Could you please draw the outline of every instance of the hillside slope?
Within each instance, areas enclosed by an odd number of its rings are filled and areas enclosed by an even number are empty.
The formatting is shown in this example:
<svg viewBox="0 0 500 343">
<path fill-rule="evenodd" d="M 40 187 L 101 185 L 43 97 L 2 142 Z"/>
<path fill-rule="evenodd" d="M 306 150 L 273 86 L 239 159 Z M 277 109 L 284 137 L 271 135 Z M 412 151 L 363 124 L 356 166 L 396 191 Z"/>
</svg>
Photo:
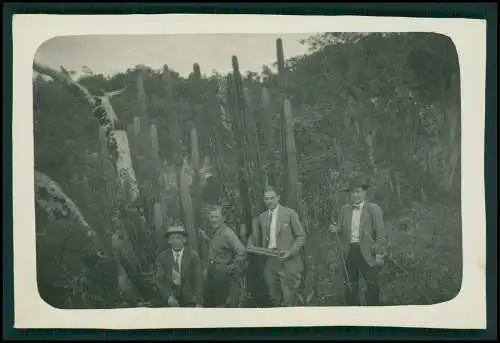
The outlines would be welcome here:
<svg viewBox="0 0 500 343">
<path fill-rule="evenodd" d="M 461 287 L 462 271 L 462 250 L 461 211 L 459 205 L 442 202 L 432 202 L 425 205 L 418 203 L 385 221 L 389 236 L 389 248 L 390 258 L 381 271 L 381 300 L 384 305 L 394 305 L 433 304 L 450 300 L 457 295 Z M 315 289 L 314 305 L 325 306 L 344 305 L 344 292 L 342 267 L 337 254 L 334 236 L 330 233 L 320 229 L 315 233 L 311 233 L 309 239 L 315 242 L 319 249 L 309 249 L 308 254 L 309 279 L 307 283 L 308 291 Z M 365 286 L 362 280 L 361 287 Z"/>
</svg>

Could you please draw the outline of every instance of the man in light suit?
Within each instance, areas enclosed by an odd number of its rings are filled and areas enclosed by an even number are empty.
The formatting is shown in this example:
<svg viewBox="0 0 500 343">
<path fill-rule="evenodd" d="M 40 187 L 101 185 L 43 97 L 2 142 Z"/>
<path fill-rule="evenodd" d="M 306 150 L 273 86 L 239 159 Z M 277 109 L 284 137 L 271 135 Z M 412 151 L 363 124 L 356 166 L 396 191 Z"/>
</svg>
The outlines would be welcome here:
<svg viewBox="0 0 500 343">
<path fill-rule="evenodd" d="M 182 226 L 171 226 L 167 232 L 167 236 L 170 247 L 159 254 L 156 264 L 157 282 L 160 293 L 163 299 L 169 307 L 202 307 L 203 285 L 203 278 L 200 259 L 196 251 L 186 246 L 187 237 L 187 233 Z"/>
<path fill-rule="evenodd" d="M 296 211 L 279 204 L 279 196 L 275 190 L 271 188 L 267 188 L 264 194 L 264 200 L 268 209 L 257 217 L 253 222 L 252 234 L 249 238 L 248 243 L 249 247 L 255 246 L 278 251 L 281 257 L 268 257 L 264 269 L 264 277 L 266 281 L 269 293 L 273 306 L 292 306 L 296 305 L 297 295 L 302 278 L 303 266 L 301 251 L 305 243 L 306 234 Z"/>
<path fill-rule="evenodd" d="M 352 179 L 345 191 L 349 191 L 351 196 L 351 203 L 344 206 L 340 209 L 338 224 L 332 224 L 329 229 L 340 237 L 340 249 L 346 265 L 347 273 L 351 286 L 346 289 L 347 305 L 360 306 L 359 289 L 359 274 L 361 273 L 367 282 L 366 302 L 367 306 L 378 306 L 380 290 L 378 280 L 378 272 L 383 263 L 386 252 L 386 232 L 381 208 L 376 204 L 366 200 L 368 182 L 359 176 Z"/>
</svg>

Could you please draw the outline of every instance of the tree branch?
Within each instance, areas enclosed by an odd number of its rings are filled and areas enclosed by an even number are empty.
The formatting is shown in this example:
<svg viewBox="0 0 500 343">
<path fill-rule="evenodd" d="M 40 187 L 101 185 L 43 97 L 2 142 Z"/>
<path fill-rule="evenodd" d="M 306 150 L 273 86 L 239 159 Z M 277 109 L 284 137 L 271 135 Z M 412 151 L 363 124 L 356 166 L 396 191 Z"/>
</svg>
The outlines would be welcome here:
<svg viewBox="0 0 500 343">
<path fill-rule="evenodd" d="M 94 96 L 84 86 L 73 80 L 64 67 L 61 67 L 62 72 L 57 71 L 47 66 L 45 66 L 35 61 L 32 68 L 37 72 L 48 76 L 67 85 L 71 91 L 79 96 L 83 96 L 86 100 L 91 108 L 94 115 L 105 132 L 107 147 L 123 188 L 128 184 L 128 190 L 131 202 L 135 202 L 139 197 L 139 192 L 134 169 L 132 168 L 130 149 L 128 139 L 124 125 L 117 125 L 118 120 L 110 101 L 111 97 L 122 94 L 126 88 L 109 92 L 102 96 Z"/>
<path fill-rule="evenodd" d="M 125 214 L 131 209 L 132 217 L 137 219 L 137 213 L 133 206 L 139 199 L 139 191 L 135 174 L 132 164 L 130 148 L 126 130 L 124 125 L 120 125 L 109 98 L 123 93 L 125 89 L 118 90 L 106 93 L 102 96 L 96 96 L 90 93 L 87 88 L 72 79 L 65 69 L 61 67 L 62 73 L 34 61 L 33 69 L 37 72 L 48 76 L 67 85 L 75 95 L 85 98 L 104 133 L 108 152 L 116 169 L 120 183 L 120 192 L 121 200 L 125 202 Z M 131 280 L 136 288 L 142 291 L 142 296 L 147 296 L 149 293 L 138 273 L 143 266 L 140 262 L 148 263 L 145 261 L 137 261 L 135 250 L 142 248 L 132 246 L 128 240 L 127 244 L 123 244 L 109 248 L 116 251 L 116 260 L 119 270 L 123 270 L 129 280 Z M 119 226 L 116 233 L 121 232 L 128 236 L 127 224 L 130 218 L 122 218 L 119 214 L 117 217 Z M 134 224 L 129 230 L 141 230 L 141 224 Z M 129 292 L 127 285 L 119 282 L 125 292 Z M 125 255 L 132 255 L 132 260 Z"/>
<path fill-rule="evenodd" d="M 87 89 L 76 82 L 72 79 L 67 71 L 62 67 L 63 72 L 59 72 L 47 66 L 45 66 L 35 61 L 33 64 L 33 69 L 37 72 L 48 76 L 55 80 L 66 84 L 72 91 L 84 96 L 84 97 L 92 108 L 96 105 L 96 99 Z"/>
<path fill-rule="evenodd" d="M 106 97 L 110 99 L 115 96 L 117 96 L 123 94 L 126 88 L 127 87 L 122 88 L 122 89 L 109 92 L 107 92 L 103 95 Z"/>
<path fill-rule="evenodd" d="M 92 227 L 87 222 L 74 202 L 66 195 L 58 184 L 46 175 L 36 170 L 35 171 L 35 191 L 37 203 L 52 217 L 72 217 L 78 221 L 87 231 L 88 236 L 96 235 L 96 233 Z"/>
</svg>

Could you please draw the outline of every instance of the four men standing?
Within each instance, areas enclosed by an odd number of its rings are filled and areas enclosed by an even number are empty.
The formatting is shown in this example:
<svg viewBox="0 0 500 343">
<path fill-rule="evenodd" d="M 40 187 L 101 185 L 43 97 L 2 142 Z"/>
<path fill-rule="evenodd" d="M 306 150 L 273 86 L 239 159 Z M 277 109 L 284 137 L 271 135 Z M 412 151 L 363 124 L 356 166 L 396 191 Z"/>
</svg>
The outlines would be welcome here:
<svg viewBox="0 0 500 343">
<path fill-rule="evenodd" d="M 237 306 L 235 297 L 239 292 L 239 279 L 245 266 L 246 256 L 246 248 L 232 229 L 227 226 L 220 207 L 214 207 L 208 212 L 213 234 L 209 246 L 207 271 L 201 271 L 200 259 L 195 250 L 185 247 L 186 235 L 184 228 L 177 226 L 171 227 L 167 232 L 170 248 L 160 254 L 157 261 L 158 287 L 168 306 L 231 307 Z M 340 253 L 345 273 L 347 287 L 346 298 L 348 305 L 360 306 L 359 289 L 359 273 L 363 275 L 368 285 L 366 297 L 366 305 L 379 305 L 378 270 L 382 264 L 386 251 L 383 215 L 379 206 L 366 200 L 366 191 L 368 184 L 360 179 L 353 179 L 346 190 L 350 192 L 352 203 L 341 207 L 338 224 L 332 224 L 329 229 L 336 234 L 340 244 Z M 279 195 L 273 188 L 266 188 L 263 199 L 268 209 L 253 220 L 252 232 L 247 242 L 247 248 L 257 247 L 276 252 L 276 256 L 268 256 L 263 272 L 269 295 L 273 306 L 297 306 L 297 295 L 301 282 L 304 267 L 301 254 L 306 238 L 306 234 L 296 211 L 279 204 Z"/>
</svg>

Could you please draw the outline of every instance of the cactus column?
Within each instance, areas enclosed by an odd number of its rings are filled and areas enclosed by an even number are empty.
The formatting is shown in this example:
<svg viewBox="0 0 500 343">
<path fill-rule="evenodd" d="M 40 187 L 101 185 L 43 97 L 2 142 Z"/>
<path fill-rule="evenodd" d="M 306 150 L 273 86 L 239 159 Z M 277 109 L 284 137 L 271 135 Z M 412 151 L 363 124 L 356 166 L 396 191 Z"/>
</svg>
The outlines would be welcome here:
<svg viewBox="0 0 500 343">
<path fill-rule="evenodd" d="M 198 232 L 201 227 L 202 221 L 202 212 L 200 167 L 201 169 L 199 146 L 199 133 L 196 127 L 200 127 L 203 120 L 203 116 L 202 89 L 203 91 L 201 76 L 200 65 L 196 63 L 193 66 L 193 81 L 192 94 L 195 102 L 194 109 L 195 114 L 194 127 L 190 130 L 191 150 L 191 165 L 193 172 L 191 190 L 193 197 L 193 211 L 194 219 L 193 217 L 195 236 L 198 240 Z M 199 251 L 200 256 L 203 256 L 203 244 L 199 244 Z"/>
<path fill-rule="evenodd" d="M 194 220 L 194 212 L 190 190 L 190 186 L 191 182 L 190 178 L 189 165 L 186 157 L 183 162 L 183 166 L 180 172 L 179 182 L 179 187 L 180 197 L 182 208 L 184 220 L 184 225 L 188 234 L 188 243 L 191 248 L 198 250 L 198 246 L 197 237 Z"/>
<path fill-rule="evenodd" d="M 286 73 L 284 60 L 283 43 L 281 39 L 277 39 L 277 53 L 279 80 L 281 95 L 281 101 L 282 105 L 281 112 L 281 127 L 282 149 L 282 168 L 284 179 L 284 195 L 287 206 L 294 209 L 301 215 L 305 230 L 307 231 L 308 227 L 306 218 L 307 212 L 301 201 L 302 186 L 299 182 L 298 171 L 297 155 L 294 136 L 293 123 L 293 115 L 290 101 L 287 97 L 286 90 Z M 306 265 L 302 278 L 301 288 L 305 288 L 305 281 L 307 278 L 307 267 Z M 307 262 L 304 248 L 301 253 L 303 262 Z"/>
<path fill-rule="evenodd" d="M 282 150 L 282 173 L 284 181 L 283 193 L 287 206 L 297 210 L 299 205 L 298 193 L 298 169 L 297 164 L 295 143 L 293 129 L 293 119 L 291 105 L 286 93 L 286 74 L 284 60 L 283 44 L 282 39 L 277 39 L 277 53 L 279 80 L 281 96 L 280 101 L 282 105 L 281 110 L 281 128 Z"/>
<path fill-rule="evenodd" d="M 293 122 L 291 105 L 289 100 L 285 98 L 283 105 L 284 135 L 284 144 L 283 148 L 286 158 L 284 167 L 287 171 L 287 178 L 285 183 L 287 190 L 287 202 L 288 206 L 298 211 L 299 209 L 299 190 L 298 167 L 297 163 L 295 142 L 293 128 Z"/>
<path fill-rule="evenodd" d="M 279 169 L 278 163 L 280 159 L 278 154 L 274 139 L 274 130 L 275 124 L 273 118 L 273 113 L 271 109 L 269 91 L 267 87 L 262 87 L 261 92 L 261 121 L 263 125 L 263 132 L 265 148 L 264 157 L 264 167 L 266 172 L 265 177 L 265 185 L 271 185 L 277 187 L 278 179 L 276 173 Z"/>
<path fill-rule="evenodd" d="M 250 115 L 245 110 L 245 99 L 241 76 L 237 58 L 232 56 L 233 74 L 228 77 L 228 95 L 230 107 L 230 111 L 233 117 L 235 125 L 235 137 L 238 149 L 239 181 L 240 196 L 242 205 L 243 217 L 244 224 L 247 229 L 252 227 L 252 220 L 254 215 L 255 201 L 252 197 L 255 193 L 255 188 L 256 184 L 252 177 L 251 167 L 252 163 L 250 151 L 249 142 L 246 115 Z"/>
<path fill-rule="evenodd" d="M 172 159 L 177 181 L 178 188 L 180 185 L 180 175 L 182 168 L 182 164 L 183 162 L 180 154 L 181 150 L 181 140 L 179 120 L 177 112 L 174 105 L 172 111 L 168 115 L 168 121 L 169 135 L 172 146 Z M 167 104 L 175 105 L 173 90 L 173 78 L 167 65 L 164 64 L 162 76 L 163 85 Z M 175 211 L 169 211 L 171 217 L 177 218 L 177 219 L 182 217 L 182 207 L 179 193 L 176 197 L 177 202 L 177 206 L 175 207 Z M 163 210 L 167 210 L 165 206 Z"/>
</svg>

